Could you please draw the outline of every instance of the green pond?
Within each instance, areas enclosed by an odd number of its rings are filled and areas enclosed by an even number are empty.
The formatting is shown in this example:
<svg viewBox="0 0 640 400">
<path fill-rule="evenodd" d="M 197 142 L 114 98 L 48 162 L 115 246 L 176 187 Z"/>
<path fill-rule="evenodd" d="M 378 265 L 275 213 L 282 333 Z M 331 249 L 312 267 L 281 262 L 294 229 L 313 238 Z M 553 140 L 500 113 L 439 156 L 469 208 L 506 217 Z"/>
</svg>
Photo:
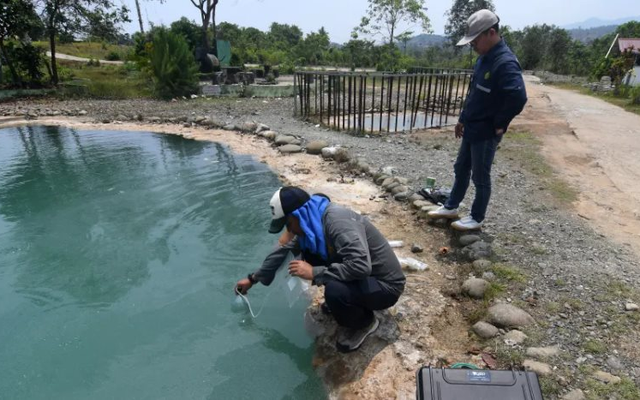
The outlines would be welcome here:
<svg viewBox="0 0 640 400">
<path fill-rule="evenodd" d="M 301 298 L 291 307 L 281 285 L 254 287 L 249 296 L 255 311 L 265 304 L 262 314 L 253 320 L 244 306 L 234 306 L 234 283 L 259 266 L 278 238 L 267 233 L 270 215 L 268 200 L 281 183 L 272 170 L 248 156 L 236 155 L 223 145 L 146 132 L 86 131 L 41 126 L 0 129 L 0 399 L 326 399 L 326 393 L 312 368 L 313 342 L 304 329 L 303 319 L 308 300 Z"/>
</svg>

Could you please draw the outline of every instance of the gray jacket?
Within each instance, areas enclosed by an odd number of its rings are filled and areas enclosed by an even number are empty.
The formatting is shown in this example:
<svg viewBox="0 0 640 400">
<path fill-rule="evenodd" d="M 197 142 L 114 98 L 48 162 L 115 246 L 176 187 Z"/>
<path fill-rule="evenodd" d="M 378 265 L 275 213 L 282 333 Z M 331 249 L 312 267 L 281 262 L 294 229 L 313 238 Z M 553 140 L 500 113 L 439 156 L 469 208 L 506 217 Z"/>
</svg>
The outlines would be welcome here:
<svg viewBox="0 0 640 400">
<path fill-rule="evenodd" d="M 334 279 L 347 282 L 364 279 L 368 277 L 376 278 L 384 288 L 399 296 L 403 291 L 406 280 L 398 260 L 395 254 L 384 237 L 367 218 L 331 202 L 323 214 L 323 226 L 330 260 L 322 265 L 318 262 L 313 263 L 313 283 L 317 285 L 323 285 L 327 279 Z M 297 255 L 301 253 L 298 242 L 295 238 L 289 243 L 272 251 L 265 259 L 261 267 L 254 275 L 256 279 L 265 285 L 269 285 L 273 281 L 276 272 L 290 251 Z M 320 260 L 319 255 L 316 259 Z"/>
</svg>

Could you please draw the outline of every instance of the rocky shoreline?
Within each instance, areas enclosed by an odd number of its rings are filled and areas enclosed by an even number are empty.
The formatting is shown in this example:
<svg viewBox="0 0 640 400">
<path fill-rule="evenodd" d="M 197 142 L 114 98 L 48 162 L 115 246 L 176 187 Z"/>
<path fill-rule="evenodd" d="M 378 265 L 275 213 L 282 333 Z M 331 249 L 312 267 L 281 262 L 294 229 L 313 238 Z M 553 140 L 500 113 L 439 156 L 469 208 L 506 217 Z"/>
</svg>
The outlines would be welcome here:
<svg viewBox="0 0 640 400">
<path fill-rule="evenodd" d="M 222 129 L 244 132 L 274 143 L 281 153 L 307 152 L 321 155 L 343 171 L 331 177 L 336 183 L 367 177 L 381 186 L 383 211 L 371 215 L 372 220 L 392 219 L 411 225 L 405 243 L 420 242 L 430 269 L 425 273 L 409 273 L 407 292 L 399 304 L 383 316 L 385 322 L 377 339 L 356 355 L 342 356 L 332 351 L 331 334 L 319 338 L 316 368 L 329 385 L 332 398 L 415 398 L 414 372 L 422 364 L 445 365 L 462 361 L 474 362 L 482 367 L 527 367 L 541 374 L 546 398 L 578 399 L 583 398 L 636 398 L 640 381 L 640 353 L 637 349 L 640 296 L 636 289 L 640 279 L 638 257 L 626 246 L 616 244 L 599 235 L 555 196 L 554 190 L 535 174 L 522 156 L 522 146 L 536 146 L 507 137 L 502 143 L 494 167 L 494 193 L 488 222 L 482 233 L 473 238 L 454 236 L 442 222 L 428 223 L 423 217 L 428 208 L 414 193 L 429 175 L 441 182 L 450 183 L 452 165 L 458 146 L 449 129 L 413 133 L 357 136 L 329 130 L 292 118 L 293 100 L 224 99 L 215 101 L 201 99 L 171 103 L 152 101 L 23 101 L 0 104 L 0 115 L 17 120 L 71 115 L 88 122 L 114 125 L 137 123 L 178 126 L 184 129 Z M 313 318 L 322 322 L 322 316 L 311 313 Z"/>
</svg>

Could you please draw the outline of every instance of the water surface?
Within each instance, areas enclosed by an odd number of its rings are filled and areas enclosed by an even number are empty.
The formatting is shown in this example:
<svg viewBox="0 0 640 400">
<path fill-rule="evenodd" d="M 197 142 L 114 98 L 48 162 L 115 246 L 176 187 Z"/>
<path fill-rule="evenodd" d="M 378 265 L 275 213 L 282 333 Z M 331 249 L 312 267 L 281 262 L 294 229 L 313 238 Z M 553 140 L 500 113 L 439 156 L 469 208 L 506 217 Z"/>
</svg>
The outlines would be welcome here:
<svg viewBox="0 0 640 400">
<path fill-rule="evenodd" d="M 274 289 L 261 316 L 254 321 L 245 311 L 232 312 L 233 283 L 258 266 L 277 238 L 266 233 L 270 214 L 267 201 L 281 183 L 267 167 L 246 156 L 235 155 L 222 145 L 144 132 L 77 131 L 52 126 L 0 129 L 0 399 L 322 399 L 327 397 L 311 367 L 312 343 L 303 330 L 303 313 L 306 306 L 303 299 L 290 308 L 279 286 Z M 256 309 L 270 289 L 260 285 L 250 293 Z"/>
</svg>

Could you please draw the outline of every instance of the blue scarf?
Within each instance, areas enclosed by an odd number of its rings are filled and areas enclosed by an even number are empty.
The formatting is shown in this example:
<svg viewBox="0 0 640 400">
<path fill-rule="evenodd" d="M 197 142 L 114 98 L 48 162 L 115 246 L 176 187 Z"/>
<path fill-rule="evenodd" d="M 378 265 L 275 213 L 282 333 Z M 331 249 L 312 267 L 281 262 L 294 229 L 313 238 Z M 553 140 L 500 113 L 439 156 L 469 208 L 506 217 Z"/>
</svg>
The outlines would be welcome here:
<svg viewBox="0 0 640 400">
<path fill-rule="evenodd" d="M 322 221 L 322 217 L 330 201 L 326 197 L 314 195 L 303 206 L 292 212 L 292 214 L 299 219 L 301 230 L 305 233 L 297 239 L 302 249 L 321 256 L 323 260 L 328 261 L 328 255 L 323 226 Z"/>
</svg>

